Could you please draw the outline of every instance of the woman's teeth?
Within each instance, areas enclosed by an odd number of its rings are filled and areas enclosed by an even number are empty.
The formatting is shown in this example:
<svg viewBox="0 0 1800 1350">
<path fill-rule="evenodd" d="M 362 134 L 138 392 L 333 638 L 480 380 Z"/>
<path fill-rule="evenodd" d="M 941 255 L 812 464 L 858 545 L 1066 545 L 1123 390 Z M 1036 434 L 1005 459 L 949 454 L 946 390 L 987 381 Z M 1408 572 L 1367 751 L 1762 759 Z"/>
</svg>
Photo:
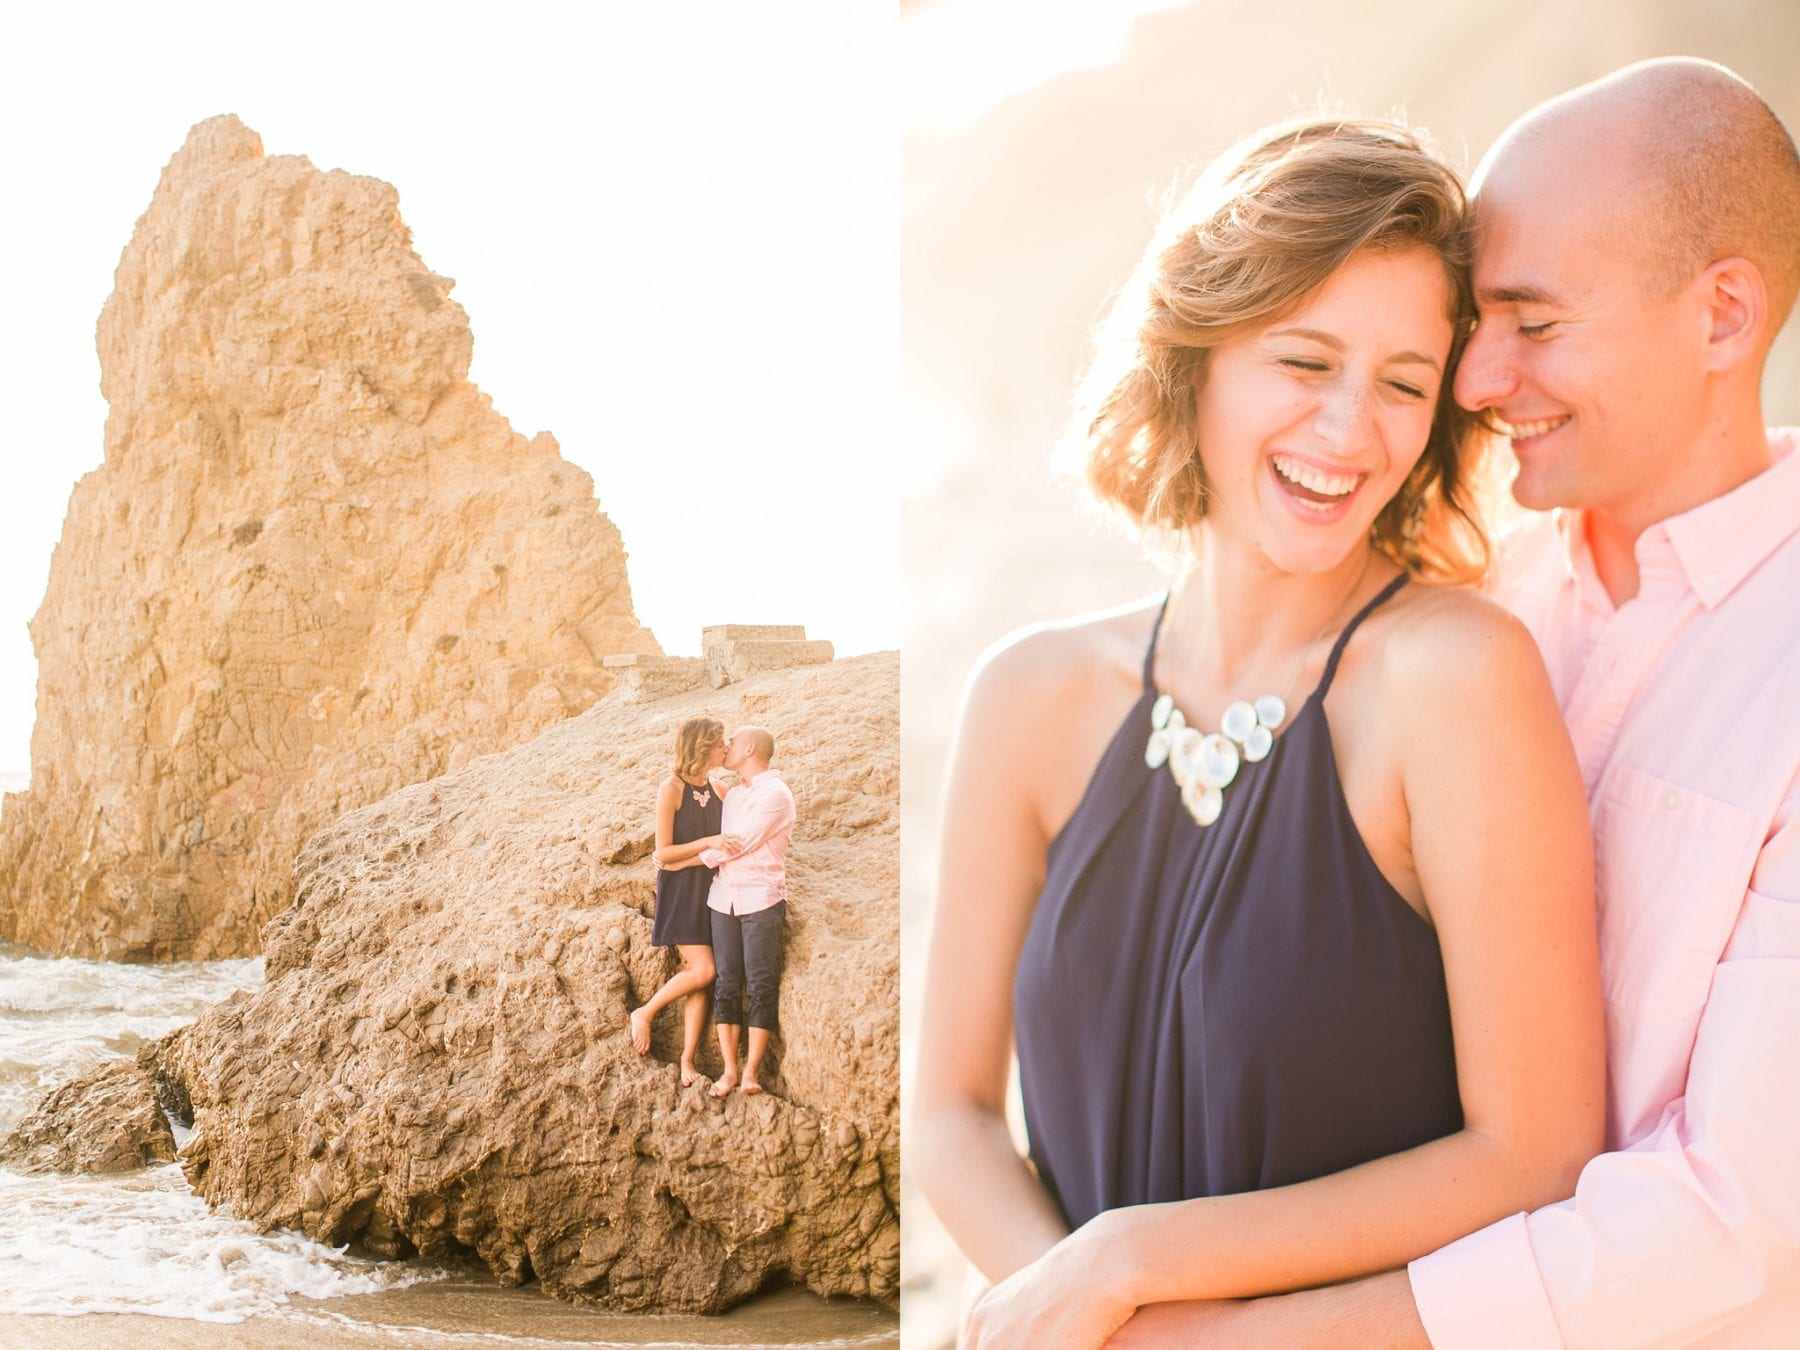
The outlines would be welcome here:
<svg viewBox="0 0 1800 1350">
<path fill-rule="evenodd" d="M 1277 474 L 1288 482 L 1306 490 L 1312 496 L 1298 498 L 1309 505 L 1327 507 L 1349 495 L 1360 483 L 1362 474 L 1329 474 L 1302 462 L 1277 454 L 1271 458 Z"/>
</svg>

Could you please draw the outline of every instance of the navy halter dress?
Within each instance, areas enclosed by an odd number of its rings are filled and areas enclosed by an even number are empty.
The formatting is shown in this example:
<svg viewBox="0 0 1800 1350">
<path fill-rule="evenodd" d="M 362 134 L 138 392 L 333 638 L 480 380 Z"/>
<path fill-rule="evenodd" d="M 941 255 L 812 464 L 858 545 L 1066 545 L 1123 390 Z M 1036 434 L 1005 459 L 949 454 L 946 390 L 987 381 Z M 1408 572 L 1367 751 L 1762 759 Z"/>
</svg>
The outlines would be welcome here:
<svg viewBox="0 0 1800 1350">
<path fill-rule="evenodd" d="M 1159 614 L 1145 660 L 1142 694 L 1111 742 L 1074 814 L 1049 846 L 1044 882 L 1014 978 L 1015 1034 L 1031 1159 L 1072 1228 L 1111 1208 L 1257 1190 L 1315 1178 L 1455 1132 L 1462 1127 L 1446 987 L 1435 931 L 1380 874 L 1352 821 L 1338 775 L 1323 704 L 1344 649 L 1359 624 L 1405 583 L 1402 575 L 1357 614 L 1338 637 L 1318 686 L 1260 762 L 1242 764 L 1213 825 L 1196 825 L 1168 768 L 1149 769 L 1144 756 L 1156 694 L 1152 674 Z"/>
<path fill-rule="evenodd" d="M 674 871 L 658 871 L 652 937 L 653 946 L 711 945 L 711 922 L 707 901 L 715 869 L 696 866 Z M 671 842 L 679 845 L 720 833 L 723 802 L 712 785 L 697 788 L 683 780 L 672 827 Z"/>
</svg>

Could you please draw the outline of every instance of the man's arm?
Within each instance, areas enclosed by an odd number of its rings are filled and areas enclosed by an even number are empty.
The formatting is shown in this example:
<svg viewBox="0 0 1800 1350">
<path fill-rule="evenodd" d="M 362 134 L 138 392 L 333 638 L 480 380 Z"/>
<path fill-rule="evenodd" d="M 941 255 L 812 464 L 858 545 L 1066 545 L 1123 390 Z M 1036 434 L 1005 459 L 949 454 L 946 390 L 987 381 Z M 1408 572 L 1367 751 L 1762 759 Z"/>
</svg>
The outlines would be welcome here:
<svg viewBox="0 0 1800 1350">
<path fill-rule="evenodd" d="M 1793 1049 L 1800 1041 L 1800 788 L 1792 785 L 1763 847 L 1699 1022 L 1684 1093 L 1668 1105 L 1656 1129 L 1629 1149 L 1602 1155 L 1584 1169 L 1573 1199 L 1492 1226 L 1411 1266 L 1411 1285 L 1421 1318 L 1438 1350 L 1495 1345 L 1498 1326 L 1506 1326 L 1509 1346 L 1611 1347 L 1703 1333 L 1759 1300 L 1800 1261 L 1800 1058 Z"/>
<path fill-rule="evenodd" d="M 705 865 L 716 868 L 733 857 L 741 857 L 760 847 L 780 831 L 793 825 L 796 819 L 796 809 L 791 793 L 784 790 L 761 795 L 760 799 L 750 805 L 743 820 L 737 823 L 732 833 L 740 840 L 740 847 L 734 852 L 710 848 L 699 855 Z"/>
<path fill-rule="evenodd" d="M 1412 1299 L 1406 1272 L 1395 1271 L 1337 1286 L 1250 1301 L 1192 1302 L 1148 1305 L 1106 1342 L 1105 1350 L 1253 1350 L 1285 1350 L 1302 1345 L 1309 1350 L 1432 1350 Z"/>
<path fill-rule="evenodd" d="M 1684 1094 L 1669 1105 L 1656 1129 L 1633 1148 L 1600 1155 L 1584 1167 L 1573 1199 L 1499 1221 L 1396 1272 L 1351 1284 L 1236 1304 L 1170 1304 L 1125 1325 L 1118 1346 L 1263 1345 L 1434 1347 L 1438 1350 L 1600 1350 L 1703 1334 L 1751 1306 L 1800 1262 L 1800 1054 L 1800 828 L 1799 782 L 1778 814 L 1711 987 L 1697 1033 Z"/>
</svg>

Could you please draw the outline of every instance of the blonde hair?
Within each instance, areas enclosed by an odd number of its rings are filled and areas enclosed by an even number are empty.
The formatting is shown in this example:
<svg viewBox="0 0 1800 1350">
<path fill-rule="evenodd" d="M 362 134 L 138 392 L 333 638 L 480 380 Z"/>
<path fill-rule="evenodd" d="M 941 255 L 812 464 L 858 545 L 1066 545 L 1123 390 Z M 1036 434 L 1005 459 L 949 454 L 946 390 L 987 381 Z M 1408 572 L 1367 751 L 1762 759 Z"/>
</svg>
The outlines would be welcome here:
<svg viewBox="0 0 1800 1350">
<path fill-rule="evenodd" d="M 682 778 L 688 778 L 706 772 L 711 751 L 724 742 L 724 728 L 722 722 L 709 717 L 695 717 L 684 722 L 678 732 L 675 759 L 675 773 Z"/>
<path fill-rule="evenodd" d="M 1145 534 L 1180 533 L 1197 524 L 1206 512 L 1208 490 L 1197 433 L 1196 400 L 1212 349 L 1291 313 L 1359 250 L 1428 249 L 1440 258 L 1448 281 L 1454 337 L 1427 445 L 1415 469 L 1370 528 L 1370 545 L 1416 576 L 1429 580 L 1475 581 L 1487 571 L 1491 552 L 1478 503 L 1485 438 L 1475 419 L 1456 407 L 1451 378 L 1472 324 L 1467 208 L 1462 186 L 1452 170 L 1410 130 L 1398 122 L 1315 117 L 1284 123 L 1247 139 L 1218 159 L 1172 210 L 1102 329 L 1097 355 L 1080 391 L 1071 435 L 1091 492 Z"/>
</svg>

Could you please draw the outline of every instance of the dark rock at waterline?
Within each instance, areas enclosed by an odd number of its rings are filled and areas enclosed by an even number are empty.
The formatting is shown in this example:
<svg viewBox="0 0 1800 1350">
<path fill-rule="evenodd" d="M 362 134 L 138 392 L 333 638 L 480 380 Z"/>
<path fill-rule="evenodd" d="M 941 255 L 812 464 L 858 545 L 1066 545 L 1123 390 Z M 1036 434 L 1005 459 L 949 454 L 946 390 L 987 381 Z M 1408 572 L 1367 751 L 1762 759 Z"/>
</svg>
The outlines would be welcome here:
<svg viewBox="0 0 1800 1350">
<path fill-rule="evenodd" d="M 132 1060 L 119 1059 L 107 1062 L 50 1092 L 0 1145 L 0 1164 L 21 1172 L 117 1173 L 139 1169 L 152 1163 L 176 1158 L 175 1142 L 151 1077 Z"/>
</svg>

